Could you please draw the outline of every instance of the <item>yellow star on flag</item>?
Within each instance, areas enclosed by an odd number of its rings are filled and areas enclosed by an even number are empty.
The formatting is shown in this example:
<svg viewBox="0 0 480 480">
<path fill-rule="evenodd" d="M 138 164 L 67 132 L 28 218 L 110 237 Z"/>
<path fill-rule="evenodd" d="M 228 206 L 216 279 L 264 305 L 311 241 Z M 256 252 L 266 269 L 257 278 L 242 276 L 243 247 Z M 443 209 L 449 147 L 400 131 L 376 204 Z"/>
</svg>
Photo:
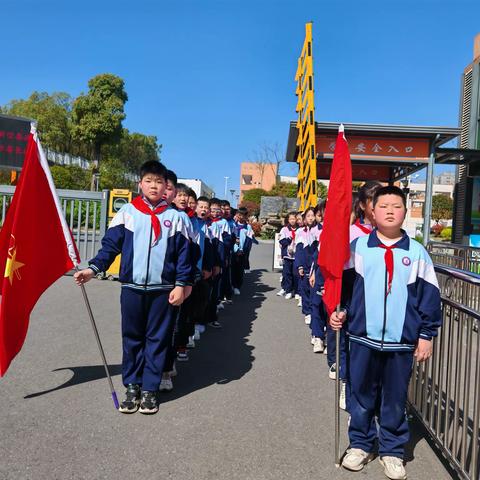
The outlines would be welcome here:
<svg viewBox="0 0 480 480">
<path fill-rule="evenodd" d="M 8 254 L 6 264 L 4 277 L 9 279 L 11 286 L 13 282 L 13 278 L 14 274 L 20 281 L 21 277 L 20 274 L 17 270 L 24 266 L 24 263 L 16 261 L 16 246 L 14 245 L 8 249 Z"/>
</svg>

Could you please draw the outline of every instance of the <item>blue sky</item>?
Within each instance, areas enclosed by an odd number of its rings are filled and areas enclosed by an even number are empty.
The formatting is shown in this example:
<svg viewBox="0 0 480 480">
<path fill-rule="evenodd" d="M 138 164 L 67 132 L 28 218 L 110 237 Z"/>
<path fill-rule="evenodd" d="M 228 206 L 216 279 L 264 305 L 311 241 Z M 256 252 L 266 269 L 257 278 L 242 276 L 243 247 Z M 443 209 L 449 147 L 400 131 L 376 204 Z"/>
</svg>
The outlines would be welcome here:
<svg viewBox="0 0 480 480">
<path fill-rule="evenodd" d="M 313 21 L 316 121 L 330 121 L 457 126 L 458 120 L 460 74 L 472 59 L 473 39 L 480 30 L 480 2 L 476 0 L 385 0 L 381 1 L 287 0 L 140 0 L 134 1 L 113 0 L 71 2 L 47 0 L 4 0 L 2 4 L 0 37 L 2 64 L 0 79 L 0 105 L 14 98 L 25 98 L 33 91 L 65 91 L 74 96 L 87 89 L 88 78 L 100 73 L 114 73 L 124 78 L 129 98 L 125 126 L 131 130 L 156 135 L 163 145 L 162 160 L 182 177 L 201 178 L 223 195 L 225 175 L 229 177 L 229 188 L 238 189 L 240 162 L 250 159 L 262 143 L 286 145 L 289 121 L 295 119 L 294 75 L 304 36 L 304 22 Z M 287 166 L 284 173 L 291 174 L 294 170 Z"/>
</svg>

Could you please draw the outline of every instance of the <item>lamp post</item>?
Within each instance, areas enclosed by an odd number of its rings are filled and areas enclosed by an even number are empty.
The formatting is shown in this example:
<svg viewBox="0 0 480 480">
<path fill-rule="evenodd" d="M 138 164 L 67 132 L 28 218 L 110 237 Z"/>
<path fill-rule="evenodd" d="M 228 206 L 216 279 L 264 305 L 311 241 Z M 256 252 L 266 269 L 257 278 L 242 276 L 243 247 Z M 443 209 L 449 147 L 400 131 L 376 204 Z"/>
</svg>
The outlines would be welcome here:
<svg viewBox="0 0 480 480">
<path fill-rule="evenodd" d="M 234 201 L 234 195 L 236 190 L 235 189 L 231 189 L 228 191 L 230 191 L 232 202 Z"/>
</svg>

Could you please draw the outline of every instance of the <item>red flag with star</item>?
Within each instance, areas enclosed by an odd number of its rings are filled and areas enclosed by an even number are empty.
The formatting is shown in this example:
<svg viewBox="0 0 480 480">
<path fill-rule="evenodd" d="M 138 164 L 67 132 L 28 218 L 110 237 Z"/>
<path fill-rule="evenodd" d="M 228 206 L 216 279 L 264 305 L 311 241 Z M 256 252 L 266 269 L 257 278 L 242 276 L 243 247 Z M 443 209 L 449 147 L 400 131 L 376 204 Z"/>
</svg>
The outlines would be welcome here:
<svg viewBox="0 0 480 480">
<path fill-rule="evenodd" d="M 5 374 L 12 360 L 22 348 L 27 332 L 30 314 L 42 293 L 61 276 L 73 268 L 79 261 L 77 250 L 63 215 L 46 159 L 33 126 L 29 137 L 22 172 L 0 233 L 0 377 Z"/>
</svg>

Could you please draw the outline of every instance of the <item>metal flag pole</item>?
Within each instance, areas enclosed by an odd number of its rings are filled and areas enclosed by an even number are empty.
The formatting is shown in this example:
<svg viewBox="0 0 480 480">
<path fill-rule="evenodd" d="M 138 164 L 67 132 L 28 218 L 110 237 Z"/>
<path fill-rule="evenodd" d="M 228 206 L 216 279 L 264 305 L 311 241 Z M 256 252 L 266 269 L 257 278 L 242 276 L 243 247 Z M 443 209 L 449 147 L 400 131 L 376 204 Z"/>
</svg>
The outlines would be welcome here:
<svg viewBox="0 0 480 480">
<path fill-rule="evenodd" d="M 100 353 L 105 370 L 106 374 L 109 384 L 112 398 L 114 405 L 117 410 L 119 409 L 119 405 L 117 395 L 115 391 L 108 367 L 104 351 L 99 335 L 95 320 L 93 314 L 86 291 L 85 287 L 82 283 L 80 286 L 82 291 L 83 296 L 89 316 L 94 333 Z M 78 266 L 76 266 L 76 271 L 79 271 Z"/>
<path fill-rule="evenodd" d="M 335 339 L 336 343 L 336 351 L 335 356 L 336 366 L 335 389 L 335 465 L 338 469 L 340 466 L 340 413 L 339 409 L 340 391 L 340 330 L 336 330 L 336 335 Z M 337 316 L 340 312 L 340 305 L 338 305 L 336 309 Z"/>
</svg>

